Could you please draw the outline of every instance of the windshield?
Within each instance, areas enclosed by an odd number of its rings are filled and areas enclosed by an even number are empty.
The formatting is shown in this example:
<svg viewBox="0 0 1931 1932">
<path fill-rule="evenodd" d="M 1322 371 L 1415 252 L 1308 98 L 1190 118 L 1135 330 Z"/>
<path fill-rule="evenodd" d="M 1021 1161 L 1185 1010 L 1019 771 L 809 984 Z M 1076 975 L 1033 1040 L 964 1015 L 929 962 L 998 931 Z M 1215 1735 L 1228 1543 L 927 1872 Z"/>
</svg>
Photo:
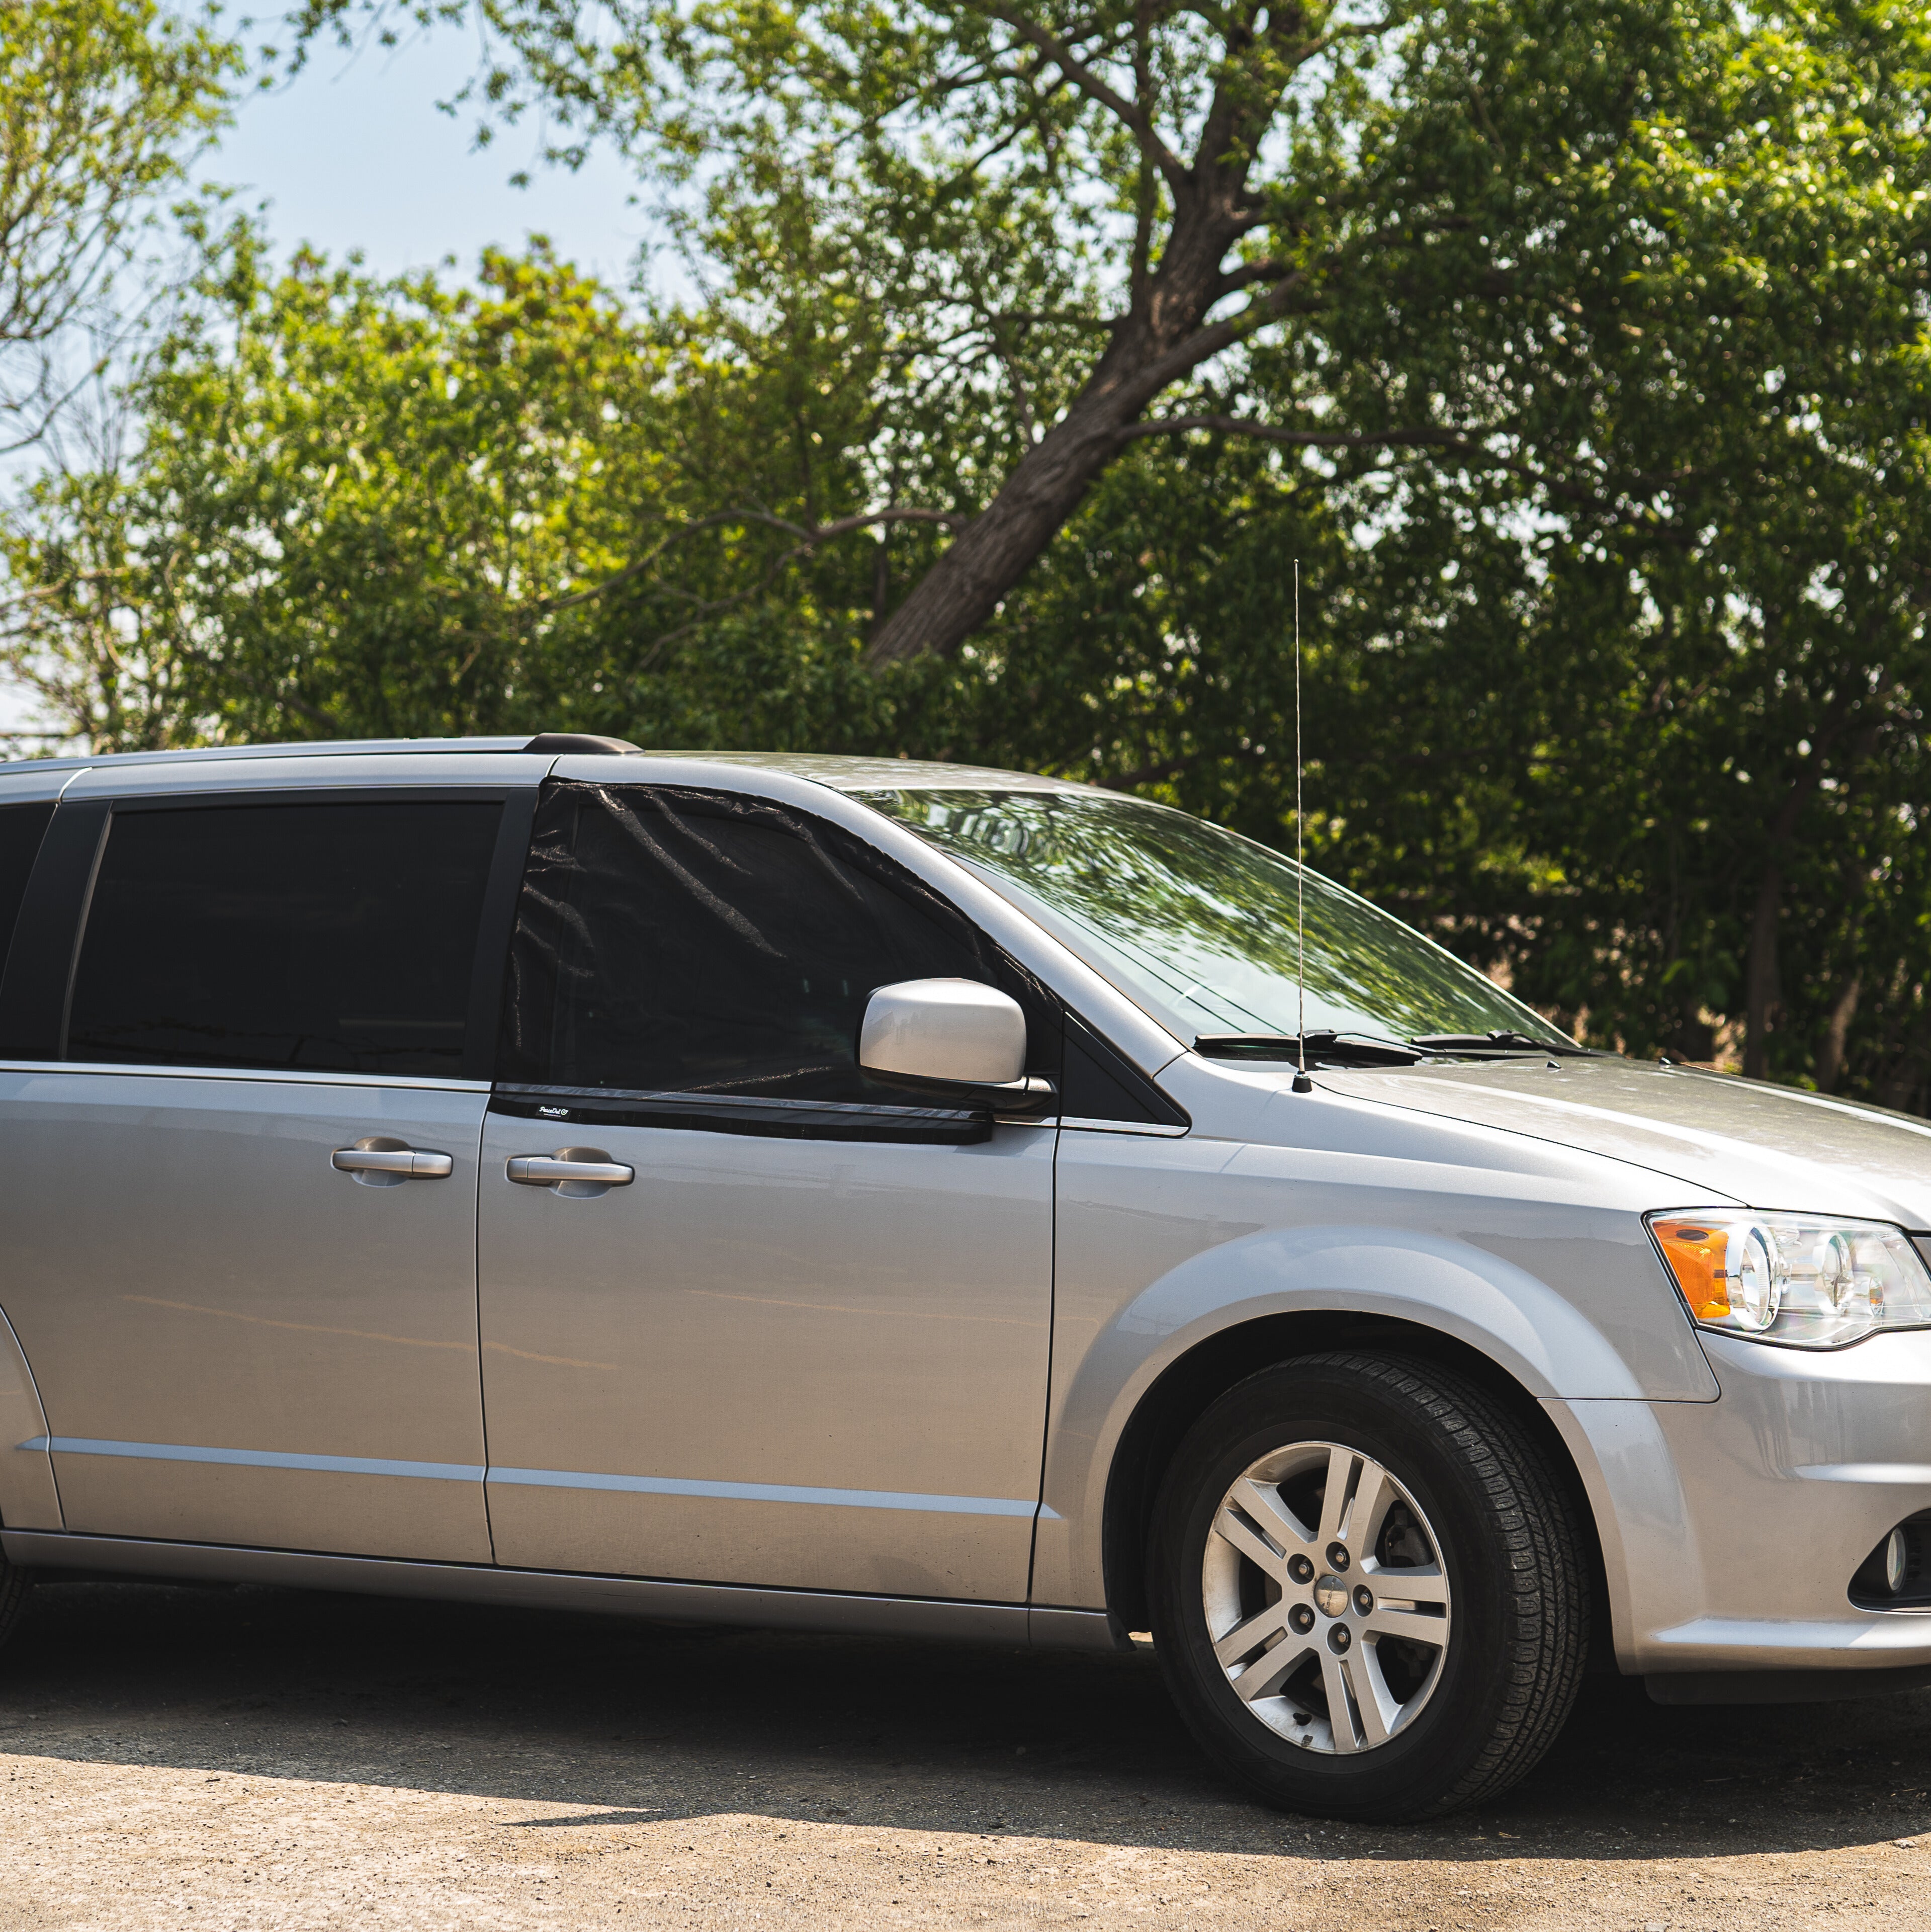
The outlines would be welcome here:
<svg viewBox="0 0 1931 1932">
<path fill-rule="evenodd" d="M 907 790 L 862 794 L 867 802 L 989 878 L 1090 964 L 1180 1037 L 1298 1034 L 1295 866 L 1262 847 L 1186 813 L 1134 798 L 1090 794 Z M 1485 1034 L 1499 1029 L 1559 1046 L 1567 1037 L 1476 970 L 1366 901 L 1309 870 L 1306 884 L 1306 1029 L 1405 1042 L 1419 1036 Z"/>
</svg>

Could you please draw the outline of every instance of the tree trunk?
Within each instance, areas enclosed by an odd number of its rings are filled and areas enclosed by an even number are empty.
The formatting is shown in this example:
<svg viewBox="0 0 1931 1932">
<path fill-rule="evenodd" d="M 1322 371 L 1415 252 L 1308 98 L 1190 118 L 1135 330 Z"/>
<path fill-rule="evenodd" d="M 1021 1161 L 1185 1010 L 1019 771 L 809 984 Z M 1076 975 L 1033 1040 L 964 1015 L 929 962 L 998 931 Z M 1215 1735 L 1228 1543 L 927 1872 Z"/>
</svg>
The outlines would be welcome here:
<svg viewBox="0 0 1931 1932">
<path fill-rule="evenodd" d="M 964 529 L 873 635 L 865 658 L 874 666 L 910 659 L 928 652 L 952 655 L 987 620 L 1079 506 L 1092 483 L 1117 452 L 1120 436 L 1160 392 L 1237 338 L 1240 330 L 1231 322 L 1201 326 L 1220 289 L 1221 264 L 1237 232 L 1231 190 L 1222 188 L 1213 206 L 1173 234 L 1160 271 L 1115 328 L 1111 342 L 1065 416 L 1024 455 L 989 504 Z"/>
<path fill-rule="evenodd" d="M 1781 860 L 1795 835 L 1804 811 L 1819 788 L 1825 773 L 1825 752 L 1843 728 L 1841 716 L 1820 734 L 1768 831 L 1768 853 L 1753 916 L 1746 969 L 1746 1036 L 1744 1072 L 1746 1078 L 1768 1078 L 1768 1042 L 1772 1010 L 1780 998 L 1778 944 L 1782 883 Z M 1882 722 L 1882 713 L 1858 734 L 1849 760 L 1853 770 L 1868 753 Z"/>
<path fill-rule="evenodd" d="M 907 660 L 931 652 L 951 656 L 988 619 L 1074 512 L 1117 448 L 1118 434 L 1144 406 L 1118 394 L 1090 398 L 1090 388 L 1068 415 L 1024 455 L 988 506 L 970 523 L 874 634 L 866 656 L 874 665 Z"/>
<path fill-rule="evenodd" d="M 1746 968 L 1746 1039 L 1744 1072 L 1747 1078 L 1763 1079 L 1768 1075 L 1768 1039 L 1771 1010 L 1779 996 L 1778 923 L 1781 894 L 1780 867 L 1774 861 L 1765 868 L 1756 901 Z"/>
<path fill-rule="evenodd" d="M 1834 1091 L 1842 1072 L 1846 1056 L 1849 1029 L 1855 1013 L 1861 991 L 1861 974 L 1854 969 L 1832 1006 L 1822 1043 L 1818 1054 L 1816 1074 L 1819 1090 L 1828 1094 Z"/>
</svg>

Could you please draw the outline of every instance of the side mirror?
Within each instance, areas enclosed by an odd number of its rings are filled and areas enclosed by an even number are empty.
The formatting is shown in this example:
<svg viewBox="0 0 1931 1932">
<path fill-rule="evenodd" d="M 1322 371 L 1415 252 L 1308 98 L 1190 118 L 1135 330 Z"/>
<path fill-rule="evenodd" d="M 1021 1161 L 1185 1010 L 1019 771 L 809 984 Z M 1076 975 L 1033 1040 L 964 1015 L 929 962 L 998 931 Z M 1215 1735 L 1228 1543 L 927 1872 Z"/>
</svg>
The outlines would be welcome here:
<svg viewBox="0 0 1931 1932">
<path fill-rule="evenodd" d="M 1027 1039 L 1024 1015 L 1016 1001 L 992 986 L 963 979 L 937 978 L 895 983 L 875 989 L 869 997 L 860 1028 L 858 1058 L 861 1070 L 895 1084 L 949 1088 L 991 1102 L 1002 1113 L 1048 1112 L 1057 1098 L 1051 1081 L 1024 1075 Z"/>
</svg>

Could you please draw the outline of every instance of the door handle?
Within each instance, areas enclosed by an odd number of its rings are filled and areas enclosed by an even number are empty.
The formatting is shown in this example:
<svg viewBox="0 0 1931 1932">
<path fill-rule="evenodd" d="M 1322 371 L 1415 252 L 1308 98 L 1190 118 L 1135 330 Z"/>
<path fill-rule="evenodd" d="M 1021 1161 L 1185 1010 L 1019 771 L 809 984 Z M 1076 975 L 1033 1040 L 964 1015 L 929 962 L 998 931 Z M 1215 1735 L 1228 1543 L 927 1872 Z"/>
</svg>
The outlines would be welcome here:
<svg viewBox="0 0 1931 1932">
<path fill-rule="evenodd" d="M 513 1156 L 507 1161 L 507 1177 L 511 1181 L 524 1185 L 551 1186 L 563 1184 L 588 1184 L 601 1187 L 628 1185 L 634 1180 L 634 1167 L 607 1160 L 574 1157 L 574 1150 L 559 1155 Z"/>
<path fill-rule="evenodd" d="M 333 1151 L 330 1163 L 335 1170 L 358 1176 L 392 1177 L 397 1179 L 448 1178 L 453 1172 L 453 1157 L 445 1153 L 417 1150 L 390 1143 L 377 1145 L 361 1144 Z"/>
</svg>

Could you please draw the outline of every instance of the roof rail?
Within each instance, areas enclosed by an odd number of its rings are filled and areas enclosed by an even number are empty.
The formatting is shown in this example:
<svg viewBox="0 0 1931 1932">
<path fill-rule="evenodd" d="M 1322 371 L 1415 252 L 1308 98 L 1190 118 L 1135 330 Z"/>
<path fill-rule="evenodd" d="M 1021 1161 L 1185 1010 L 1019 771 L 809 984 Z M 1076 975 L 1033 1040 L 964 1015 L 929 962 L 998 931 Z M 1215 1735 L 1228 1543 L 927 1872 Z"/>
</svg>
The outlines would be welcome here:
<svg viewBox="0 0 1931 1932">
<path fill-rule="evenodd" d="M 538 755 L 592 754 L 640 754 L 643 748 L 625 740 L 596 734 L 547 731 L 532 736 L 520 734 L 490 736 L 348 740 L 305 740 L 291 742 L 235 745 L 88 755 L 70 754 L 52 758 L 0 760 L 0 769 L 31 768 L 45 772 L 71 771 L 104 765 L 118 766 L 285 758 L 448 753 L 532 753 Z"/>
<path fill-rule="evenodd" d="M 532 739 L 523 749 L 529 753 L 554 755 L 580 754 L 642 754 L 643 748 L 629 741 L 610 736 L 571 732 L 544 732 Z"/>
</svg>

